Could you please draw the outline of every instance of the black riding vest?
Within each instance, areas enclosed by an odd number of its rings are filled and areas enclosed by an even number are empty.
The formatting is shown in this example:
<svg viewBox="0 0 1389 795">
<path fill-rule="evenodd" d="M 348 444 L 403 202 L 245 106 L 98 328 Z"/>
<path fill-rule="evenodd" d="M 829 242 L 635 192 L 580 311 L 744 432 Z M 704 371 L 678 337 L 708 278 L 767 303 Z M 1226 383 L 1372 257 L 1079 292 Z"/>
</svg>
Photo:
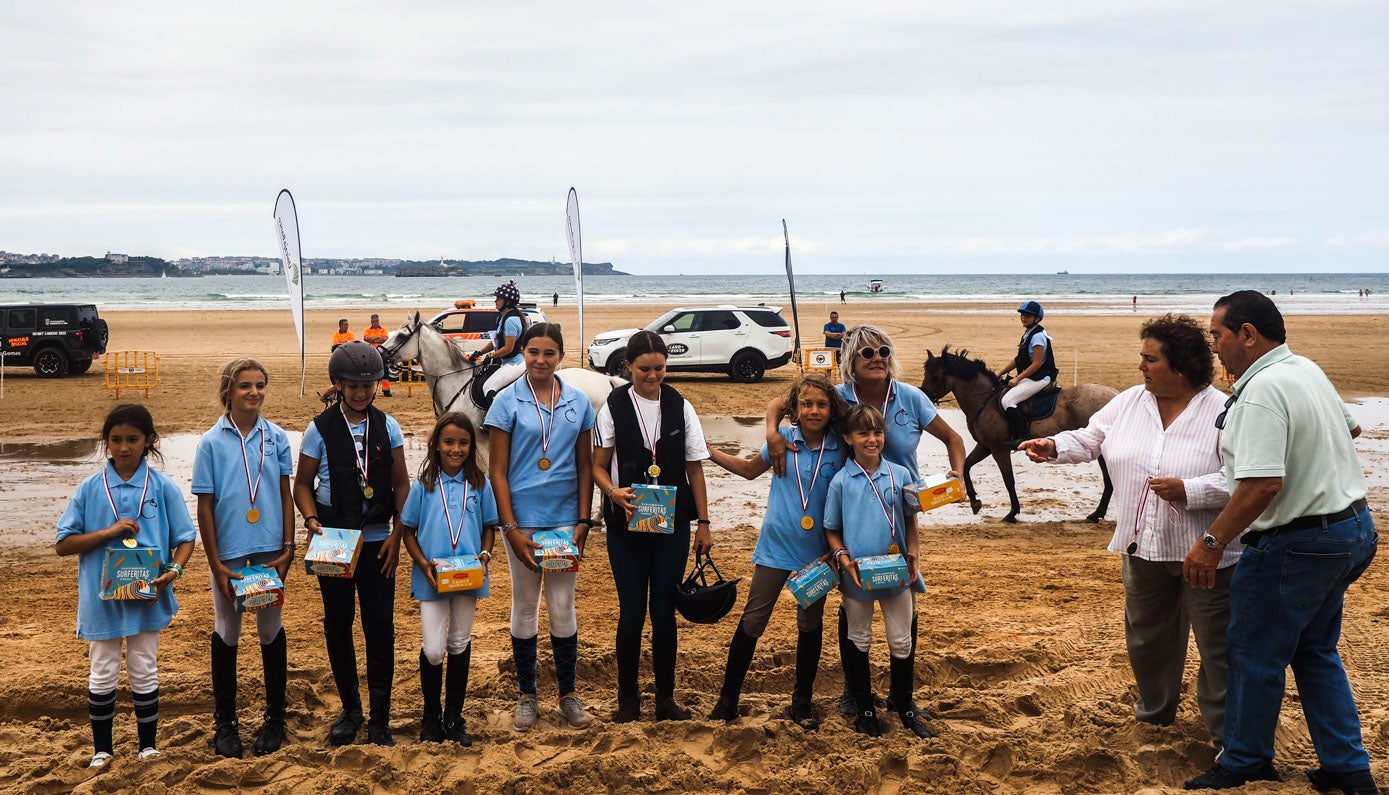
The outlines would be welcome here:
<svg viewBox="0 0 1389 795">
<path fill-rule="evenodd" d="M 516 316 L 521 322 L 521 335 L 517 335 L 517 339 L 524 334 L 530 324 L 529 319 L 526 313 L 515 307 L 511 307 L 501 313 L 498 317 L 496 332 L 496 342 L 493 350 L 502 348 L 502 341 L 505 335 L 504 330 L 506 321 L 509 317 Z M 519 349 L 516 349 L 511 353 L 516 354 L 520 353 Z"/>
<path fill-rule="evenodd" d="M 1032 346 L 1031 341 L 1037 334 L 1043 331 L 1041 324 L 1036 324 L 1027 330 L 1020 342 L 1014 366 L 1018 372 L 1024 372 L 1033 362 L 1031 351 Z M 1049 339 L 1044 352 L 1044 360 L 1042 366 L 1027 379 L 1030 380 L 1040 380 L 1044 378 L 1050 378 L 1054 383 L 1058 373 Z"/>
<path fill-rule="evenodd" d="M 368 474 L 368 483 L 374 491 L 371 500 L 366 500 L 359 482 L 358 460 L 355 443 L 339 407 L 334 405 L 316 417 L 314 423 L 323 440 L 330 478 L 331 505 L 316 504 L 319 520 L 323 526 L 356 529 L 360 529 L 369 524 L 389 521 L 393 517 L 395 504 L 392 486 L 393 458 L 385 414 L 373 406 L 368 406 L 366 413 L 369 419 L 366 443 Z"/>
<path fill-rule="evenodd" d="M 661 429 L 656 444 L 656 463 L 662 469 L 658 484 L 677 487 L 675 518 L 677 522 L 690 522 L 698 517 L 685 467 L 685 446 L 684 399 L 674 388 L 661 384 Z M 606 401 L 614 422 L 614 456 L 617 463 L 618 476 L 614 487 L 623 487 L 650 482 L 646 471 L 651 462 L 651 455 L 642 441 L 642 427 L 629 394 L 633 387 L 629 384 L 613 390 Z M 604 519 L 610 531 L 616 528 L 626 533 L 627 522 L 625 512 L 608 498 L 603 498 Z"/>
</svg>

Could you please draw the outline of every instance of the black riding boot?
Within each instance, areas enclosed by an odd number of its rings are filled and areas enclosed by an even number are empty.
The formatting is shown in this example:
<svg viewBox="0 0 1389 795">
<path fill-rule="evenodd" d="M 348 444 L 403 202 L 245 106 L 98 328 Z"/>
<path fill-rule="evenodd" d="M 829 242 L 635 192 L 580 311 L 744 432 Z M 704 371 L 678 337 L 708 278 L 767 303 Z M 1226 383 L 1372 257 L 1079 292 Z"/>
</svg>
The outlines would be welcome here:
<svg viewBox="0 0 1389 795">
<path fill-rule="evenodd" d="M 1028 428 L 1029 424 L 1021 409 L 1017 407 L 1005 409 L 1005 415 L 1009 425 L 1010 447 L 1016 448 L 1017 444 L 1027 440 L 1030 436 Z"/>
<path fill-rule="evenodd" d="M 266 705 L 263 722 L 253 745 L 253 753 L 259 757 L 278 751 L 285 741 L 285 723 L 287 672 L 287 653 L 285 632 L 282 627 L 275 639 L 270 644 L 261 644 Z"/>
<path fill-rule="evenodd" d="M 709 717 L 710 720 L 720 720 L 731 723 L 737 720 L 739 697 L 758 642 L 757 638 L 746 633 L 739 622 L 729 646 L 724 678 L 719 697 Z"/>
<path fill-rule="evenodd" d="M 795 687 L 788 715 L 792 721 L 808 730 L 817 730 L 819 723 L 814 713 L 812 704 L 814 684 L 818 671 L 823 642 L 823 629 L 797 632 Z"/>
<path fill-rule="evenodd" d="M 890 675 L 891 701 L 897 705 L 896 709 L 903 725 L 919 738 L 924 739 L 933 736 L 932 732 L 921 722 L 915 708 L 913 693 L 915 661 L 914 655 L 901 659 L 890 657 Z"/>
<path fill-rule="evenodd" d="M 447 739 L 456 742 L 465 747 L 471 747 L 472 741 L 466 730 L 466 723 L 462 715 L 468 685 L 472 647 L 470 643 L 463 653 L 448 655 L 444 702 L 444 725 Z"/>
<path fill-rule="evenodd" d="M 853 695 L 857 709 L 857 714 L 854 725 L 855 731 L 873 737 L 880 737 L 882 733 L 881 726 L 874 707 L 871 689 L 869 653 L 858 648 L 850 642 L 842 660 L 845 676 Z"/>
<path fill-rule="evenodd" d="M 910 655 L 913 661 L 916 659 L 918 645 L 919 611 L 914 611 L 911 624 L 911 639 L 912 643 Z M 925 721 L 933 720 L 934 716 L 928 711 L 916 705 L 913 699 L 904 706 L 913 711 L 920 720 Z M 899 712 L 901 708 L 890 695 L 886 705 L 889 710 Z"/>
<path fill-rule="evenodd" d="M 445 739 L 443 712 L 441 701 L 443 687 L 444 669 L 443 664 L 431 664 L 423 650 L 419 654 L 419 669 L 423 709 L 419 741 L 438 743 Z"/>
<path fill-rule="evenodd" d="M 615 639 L 615 651 L 617 674 L 617 690 L 618 708 L 613 717 L 614 722 L 621 723 L 634 721 L 640 719 L 641 699 L 638 681 L 638 670 L 640 657 L 641 631 L 632 632 L 619 627 Z"/>
<path fill-rule="evenodd" d="M 214 743 L 215 752 L 220 756 L 231 758 L 242 758 L 244 751 L 239 734 L 236 707 L 237 675 L 237 647 L 227 645 L 215 631 L 210 637 L 215 730 Z"/>
<path fill-rule="evenodd" d="M 380 746 L 395 746 L 389 724 L 394 668 L 394 649 L 393 636 L 376 648 L 369 647 L 367 651 L 366 668 L 370 715 L 368 725 L 368 742 Z"/>
<path fill-rule="evenodd" d="M 841 660 L 855 647 L 848 639 L 848 629 L 847 616 L 842 606 L 838 612 L 837 639 Z M 857 717 L 858 709 L 852 690 L 852 686 L 846 676 L 846 680 L 839 700 L 838 711 L 846 717 Z"/>
<path fill-rule="evenodd" d="M 678 704 L 674 697 L 678 642 L 676 632 L 659 633 L 653 630 L 652 637 L 652 663 L 655 688 L 655 715 L 657 720 L 689 720 L 691 716 L 688 710 Z"/>
<path fill-rule="evenodd" d="M 330 729 L 329 742 L 336 746 L 353 743 L 363 721 L 362 703 L 360 695 L 356 653 L 350 627 L 343 631 L 324 631 L 331 672 L 340 698 L 342 710 Z"/>
</svg>

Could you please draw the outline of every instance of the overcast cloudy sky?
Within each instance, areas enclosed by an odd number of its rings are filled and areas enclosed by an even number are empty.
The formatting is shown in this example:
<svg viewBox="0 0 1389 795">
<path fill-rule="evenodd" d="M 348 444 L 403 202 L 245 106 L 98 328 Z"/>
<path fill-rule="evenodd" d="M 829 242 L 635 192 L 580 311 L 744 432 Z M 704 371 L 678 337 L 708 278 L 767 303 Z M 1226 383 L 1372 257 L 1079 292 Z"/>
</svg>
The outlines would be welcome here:
<svg viewBox="0 0 1389 795">
<path fill-rule="evenodd" d="M 580 191 L 585 258 L 634 272 L 773 272 L 781 267 L 781 219 L 788 219 L 798 272 L 1006 272 L 1385 271 L 1389 248 L 1389 5 L 1382 2 L 877 2 L 372 2 L 111 2 L 4 3 L 0 10 L 0 250 L 68 254 L 276 254 L 269 215 L 280 187 L 296 194 L 305 256 L 566 259 L 562 219 L 568 187 Z"/>
</svg>

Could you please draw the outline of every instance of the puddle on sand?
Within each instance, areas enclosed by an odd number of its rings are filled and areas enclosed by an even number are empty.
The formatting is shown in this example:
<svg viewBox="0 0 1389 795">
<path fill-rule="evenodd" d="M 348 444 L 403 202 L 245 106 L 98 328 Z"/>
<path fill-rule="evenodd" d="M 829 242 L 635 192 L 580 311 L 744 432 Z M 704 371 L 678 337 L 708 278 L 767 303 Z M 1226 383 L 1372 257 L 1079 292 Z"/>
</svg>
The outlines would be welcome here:
<svg viewBox="0 0 1389 795">
<path fill-rule="evenodd" d="M 9 520 L 0 524 L 0 543 L 51 543 L 57 521 L 76 487 L 101 465 L 101 446 L 88 438 L 40 443 L 0 443 L 0 465 L 5 475 L 0 481 L 0 514 Z M 1096 464 L 1067 466 L 1034 464 L 1020 454 L 1012 456 L 1024 521 L 1059 521 L 1079 519 L 1089 512 L 1100 498 L 1101 481 Z M 716 525 L 726 527 L 743 522 L 759 526 L 765 509 L 769 475 L 748 482 L 711 464 L 705 467 L 711 509 Z M 1372 505 L 1384 505 L 1389 479 L 1389 399 L 1385 398 L 1370 398 L 1347 406 L 1365 431 L 1355 443 L 1364 460 Z M 763 441 L 762 418 L 719 415 L 700 418 L 708 443 L 735 455 L 746 456 L 758 451 Z M 196 501 L 190 492 L 192 464 L 200 434 L 180 434 L 162 438 L 160 444 L 165 460 L 159 469 L 179 483 L 192 514 Z M 1000 473 L 988 458 L 971 472 L 984 507 L 981 515 L 997 519 L 1007 512 L 1007 500 Z M 978 524 L 982 518 L 971 514 L 965 502 L 931 511 L 922 526 Z M 928 436 L 918 450 L 919 469 L 924 474 L 941 473 L 949 469 L 944 447 Z M 410 473 L 416 473 L 423 457 L 427 433 L 406 435 L 405 456 Z M 941 415 L 965 440 L 967 451 L 973 447 L 961 411 L 942 408 Z M 303 434 L 287 432 L 296 455 Z"/>
</svg>

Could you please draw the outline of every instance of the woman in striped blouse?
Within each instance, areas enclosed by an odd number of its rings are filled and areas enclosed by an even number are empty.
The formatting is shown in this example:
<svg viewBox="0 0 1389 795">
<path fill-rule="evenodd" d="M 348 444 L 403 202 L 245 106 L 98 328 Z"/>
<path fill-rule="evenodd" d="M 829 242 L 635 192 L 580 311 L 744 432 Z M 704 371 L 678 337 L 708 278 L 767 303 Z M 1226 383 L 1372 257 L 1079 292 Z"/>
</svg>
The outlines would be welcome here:
<svg viewBox="0 0 1389 795">
<path fill-rule="evenodd" d="M 1215 424 L 1227 397 L 1211 386 L 1215 366 L 1203 328 L 1190 317 L 1167 315 L 1147 321 L 1140 329 L 1142 384 L 1124 391 L 1092 417 L 1088 427 L 1022 443 L 1019 448 L 1036 462 L 1087 463 L 1102 455 L 1114 480 L 1117 523 L 1108 550 L 1121 555 L 1125 600 L 1125 630 L 1129 658 L 1139 690 L 1135 710 L 1138 721 L 1162 725 L 1173 723 L 1180 699 L 1189 632 L 1194 631 L 1201 660 L 1197 681 L 1197 700 L 1203 718 L 1217 746 L 1221 743 L 1227 674 L 1226 651 L 1230 578 L 1243 546 L 1236 541 L 1224 549 L 1214 590 L 1196 590 L 1182 579 L 1182 559 L 1230 499 Z"/>
</svg>

